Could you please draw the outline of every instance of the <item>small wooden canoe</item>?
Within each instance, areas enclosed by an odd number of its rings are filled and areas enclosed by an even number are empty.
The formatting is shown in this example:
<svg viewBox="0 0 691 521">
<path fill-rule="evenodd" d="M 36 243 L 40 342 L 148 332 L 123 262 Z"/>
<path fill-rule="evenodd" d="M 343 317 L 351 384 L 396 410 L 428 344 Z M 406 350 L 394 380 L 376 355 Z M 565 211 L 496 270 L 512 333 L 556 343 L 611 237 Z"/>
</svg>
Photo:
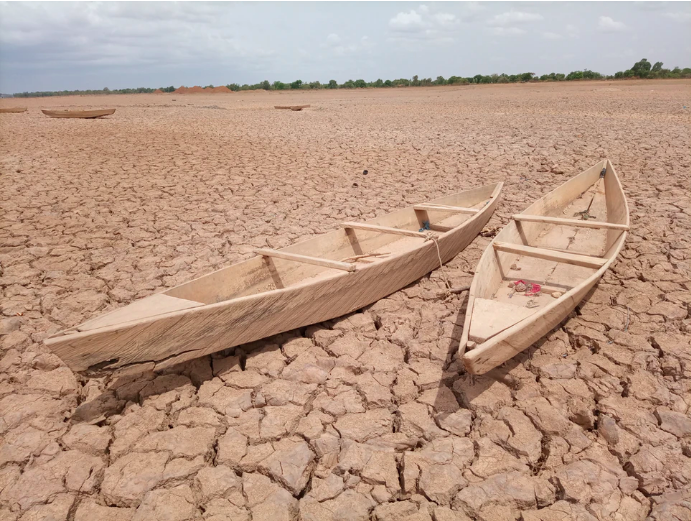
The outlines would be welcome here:
<svg viewBox="0 0 691 521">
<path fill-rule="evenodd" d="M 460 350 L 466 370 L 473 374 L 482 374 L 513 357 L 534 343 L 563 321 L 600 279 L 622 249 L 629 227 L 628 205 L 616 172 L 608 160 L 603 160 L 570 180 L 537 201 L 521 213 L 513 216 L 511 222 L 496 236 L 479 261 L 470 290 Z M 531 294 L 537 289 L 534 284 L 541 285 L 539 296 Z"/>
<path fill-rule="evenodd" d="M 331 319 L 355 311 L 396 291 L 439 267 L 439 256 L 445 263 L 463 250 L 484 227 L 497 205 L 502 182 L 448 196 L 427 204 L 417 205 L 361 223 L 342 223 L 340 229 L 279 250 L 259 249 L 256 257 L 230 266 L 164 292 L 145 298 L 50 337 L 44 342 L 74 371 L 112 369 L 127 366 L 127 371 L 162 369 L 180 362 L 286 331 Z"/>
<path fill-rule="evenodd" d="M 100 118 L 111 115 L 115 112 L 116 109 L 102 109 L 98 110 L 41 110 L 44 114 L 52 118 L 69 118 L 92 119 Z"/>
<path fill-rule="evenodd" d="M 294 111 L 300 111 L 305 108 L 309 108 L 311 106 L 309 105 L 290 105 L 286 106 L 274 106 L 275 109 L 288 109 Z"/>
<path fill-rule="evenodd" d="M 11 107 L 7 108 L 0 108 L 0 113 L 22 113 L 27 111 L 27 107 Z"/>
</svg>

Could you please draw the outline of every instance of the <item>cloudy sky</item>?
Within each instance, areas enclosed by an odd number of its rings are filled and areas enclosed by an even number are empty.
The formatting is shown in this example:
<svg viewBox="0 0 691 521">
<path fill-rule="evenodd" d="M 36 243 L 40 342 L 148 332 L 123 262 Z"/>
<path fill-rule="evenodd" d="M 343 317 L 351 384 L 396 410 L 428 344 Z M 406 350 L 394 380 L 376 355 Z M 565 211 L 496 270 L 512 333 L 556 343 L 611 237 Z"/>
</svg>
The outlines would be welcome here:
<svg viewBox="0 0 691 521">
<path fill-rule="evenodd" d="M 628 68 L 640 58 L 664 62 L 666 66 L 691 66 L 691 2 L 586 2 L 582 3 L 520 2 L 310 2 L 212 3 L 83 2 L 0 2 L 0 92 L 166 86 L 250 83 L 266 80 L 340 81 L 361 78 L 366 80 L 441 76 L 526 72 L 544 73 L 588 69 L 608 74 Z"/>
</svg>

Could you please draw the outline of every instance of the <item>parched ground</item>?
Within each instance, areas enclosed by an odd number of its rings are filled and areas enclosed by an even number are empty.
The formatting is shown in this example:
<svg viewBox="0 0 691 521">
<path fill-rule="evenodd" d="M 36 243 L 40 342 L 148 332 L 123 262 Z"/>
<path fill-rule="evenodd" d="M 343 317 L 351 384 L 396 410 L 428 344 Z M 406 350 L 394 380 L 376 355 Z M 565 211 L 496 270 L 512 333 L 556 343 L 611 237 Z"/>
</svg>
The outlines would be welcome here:
<svg viewBox="0 0 691 521">
<path fill-rule="evenodd" d="M 0 520 L 367 520 L 691 520 L 691 269 L 691 81 L 651 81 L 322 92 L 80 97 L 1 101 L 2 106 L 27 105 L 27 114 L 0 114 Z M 369 218 L 413 203 L 498 180 L 505 180 L 503 199 L 488 228 L 506 223 L 509 216 L 605 156 L 612 161 L 622 180 L 631 209 L 632 231 L 618 262 L 563 326 L 532 348 L 486 376 L 470 378 L 455 357 L 465 311 L 464 295 L 439 300 L 440 270 L 358 313 L 183 364 L 167 372 L 111 381 L 77 376 L 41 343 L 49 333 L 252 255 L 252 247 L 280 247 L 336 227 L 340 221 Z M 489 237 L 479 237 L 443 269 L 454 285 L 467 285 Z M 104 120 L 55 120 L 43 116 L 38 108 L 77 107 L 116 107 L 116 115 Z M 273 104 L 311 103 L 303 112 L 274 111 Z"/>
</svg>

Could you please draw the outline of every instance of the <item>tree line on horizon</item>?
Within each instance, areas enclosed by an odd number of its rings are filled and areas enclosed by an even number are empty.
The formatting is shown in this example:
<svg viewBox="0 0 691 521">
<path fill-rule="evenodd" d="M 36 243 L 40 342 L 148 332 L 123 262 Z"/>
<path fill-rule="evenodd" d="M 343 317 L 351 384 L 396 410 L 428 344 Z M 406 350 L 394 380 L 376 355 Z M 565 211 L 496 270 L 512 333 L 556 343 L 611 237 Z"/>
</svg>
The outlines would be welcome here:
<svg viewBox="0 0 691 521">
<path fill-rule="evenodd" d="M 509 75 L 505 74 L 477 75 L 470 77 L 451 76 L 447 79 L 440 75 L 434 80 L 430 78 L 419 78 L 416 74 L 412 79 L 378 80 L 369 83 L 362 79 L 349 80 L 341 84 L 332 79 L 328 83 L 296 81 L 286 83 L 279 81 L 270 82 L 266 80 L 256 84 L 240 84 L 232 83 L 225 86 L 232 91 L 257 90 L 294 90 L 327 89 L 383 88 L 404 87 L 417 87 L 447 85 L 493 84 L 537 82 L 572 81 L 631 79 L 670 79 L 691 78 L 691 68 L 683 68 L 665 69 L 662 62 L 651 63 L 645 58 L 635 63 L 630 69 L 607 76 L 587 69 L 580 71 L 573 71 L 568 74 L 552 73 L 539 76 L 531 72 Z M 15 93 L 13 97 L 40 97 L 74 95 L 152 93 L 156 90 L 171 93 L 177 89 L 173 86 L 156 89 L 143 87 L 123 89 L 81 90 L 73 90 Z M 203 88 L 214 88 L 212 84 Z"/>
</svg>

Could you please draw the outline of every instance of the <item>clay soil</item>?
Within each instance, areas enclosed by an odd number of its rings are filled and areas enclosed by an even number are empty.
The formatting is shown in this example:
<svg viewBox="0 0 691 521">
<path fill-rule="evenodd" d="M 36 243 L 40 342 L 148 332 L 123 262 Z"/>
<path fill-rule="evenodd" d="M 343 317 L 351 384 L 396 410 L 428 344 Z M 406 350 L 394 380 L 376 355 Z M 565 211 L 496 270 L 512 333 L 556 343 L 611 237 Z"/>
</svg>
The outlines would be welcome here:
<svg viewBox="0 0 691 521">
<path fill-rule="evenodd" d="M 0 519 L 5 520 L 420 520 L 691 520 L 691 322 L 689 318 L 691 238 L 691 83 L 686 80 L 285 93 L 177 94 L 28 99 L 26 114 L 0 114 Z M 41 343 L 48 334 L 252 255 L 252 247 L 278 248 L 337 227 L 342 220 L 366 219 L 413 203 L 491 182 L 505 181 L 504 196 L 486 231 L 443 269 L 455 287 L 470 284 L 475 265 L 495 228 L 546 192 L 607 156 L 620 175 L 631 209 L 632 231 L 619 260 L 562 326 L 528 350 L 484 377 L 466 376 L 455 355 L 465 313 L 465 294 L 438 300 L 443 281 L 439 271 L 353 315 L 182 364 L 164 373 L 116 379 L 76 376 Z M 117 108 L 116 114 L 101 120 L 49 119 L 39 108 Z M 274 105 L 311 104 L 301 112 L 273 110 Z M 18 100 L 0 100 L 0 106 L 15 106 Z"/>
</svg>

